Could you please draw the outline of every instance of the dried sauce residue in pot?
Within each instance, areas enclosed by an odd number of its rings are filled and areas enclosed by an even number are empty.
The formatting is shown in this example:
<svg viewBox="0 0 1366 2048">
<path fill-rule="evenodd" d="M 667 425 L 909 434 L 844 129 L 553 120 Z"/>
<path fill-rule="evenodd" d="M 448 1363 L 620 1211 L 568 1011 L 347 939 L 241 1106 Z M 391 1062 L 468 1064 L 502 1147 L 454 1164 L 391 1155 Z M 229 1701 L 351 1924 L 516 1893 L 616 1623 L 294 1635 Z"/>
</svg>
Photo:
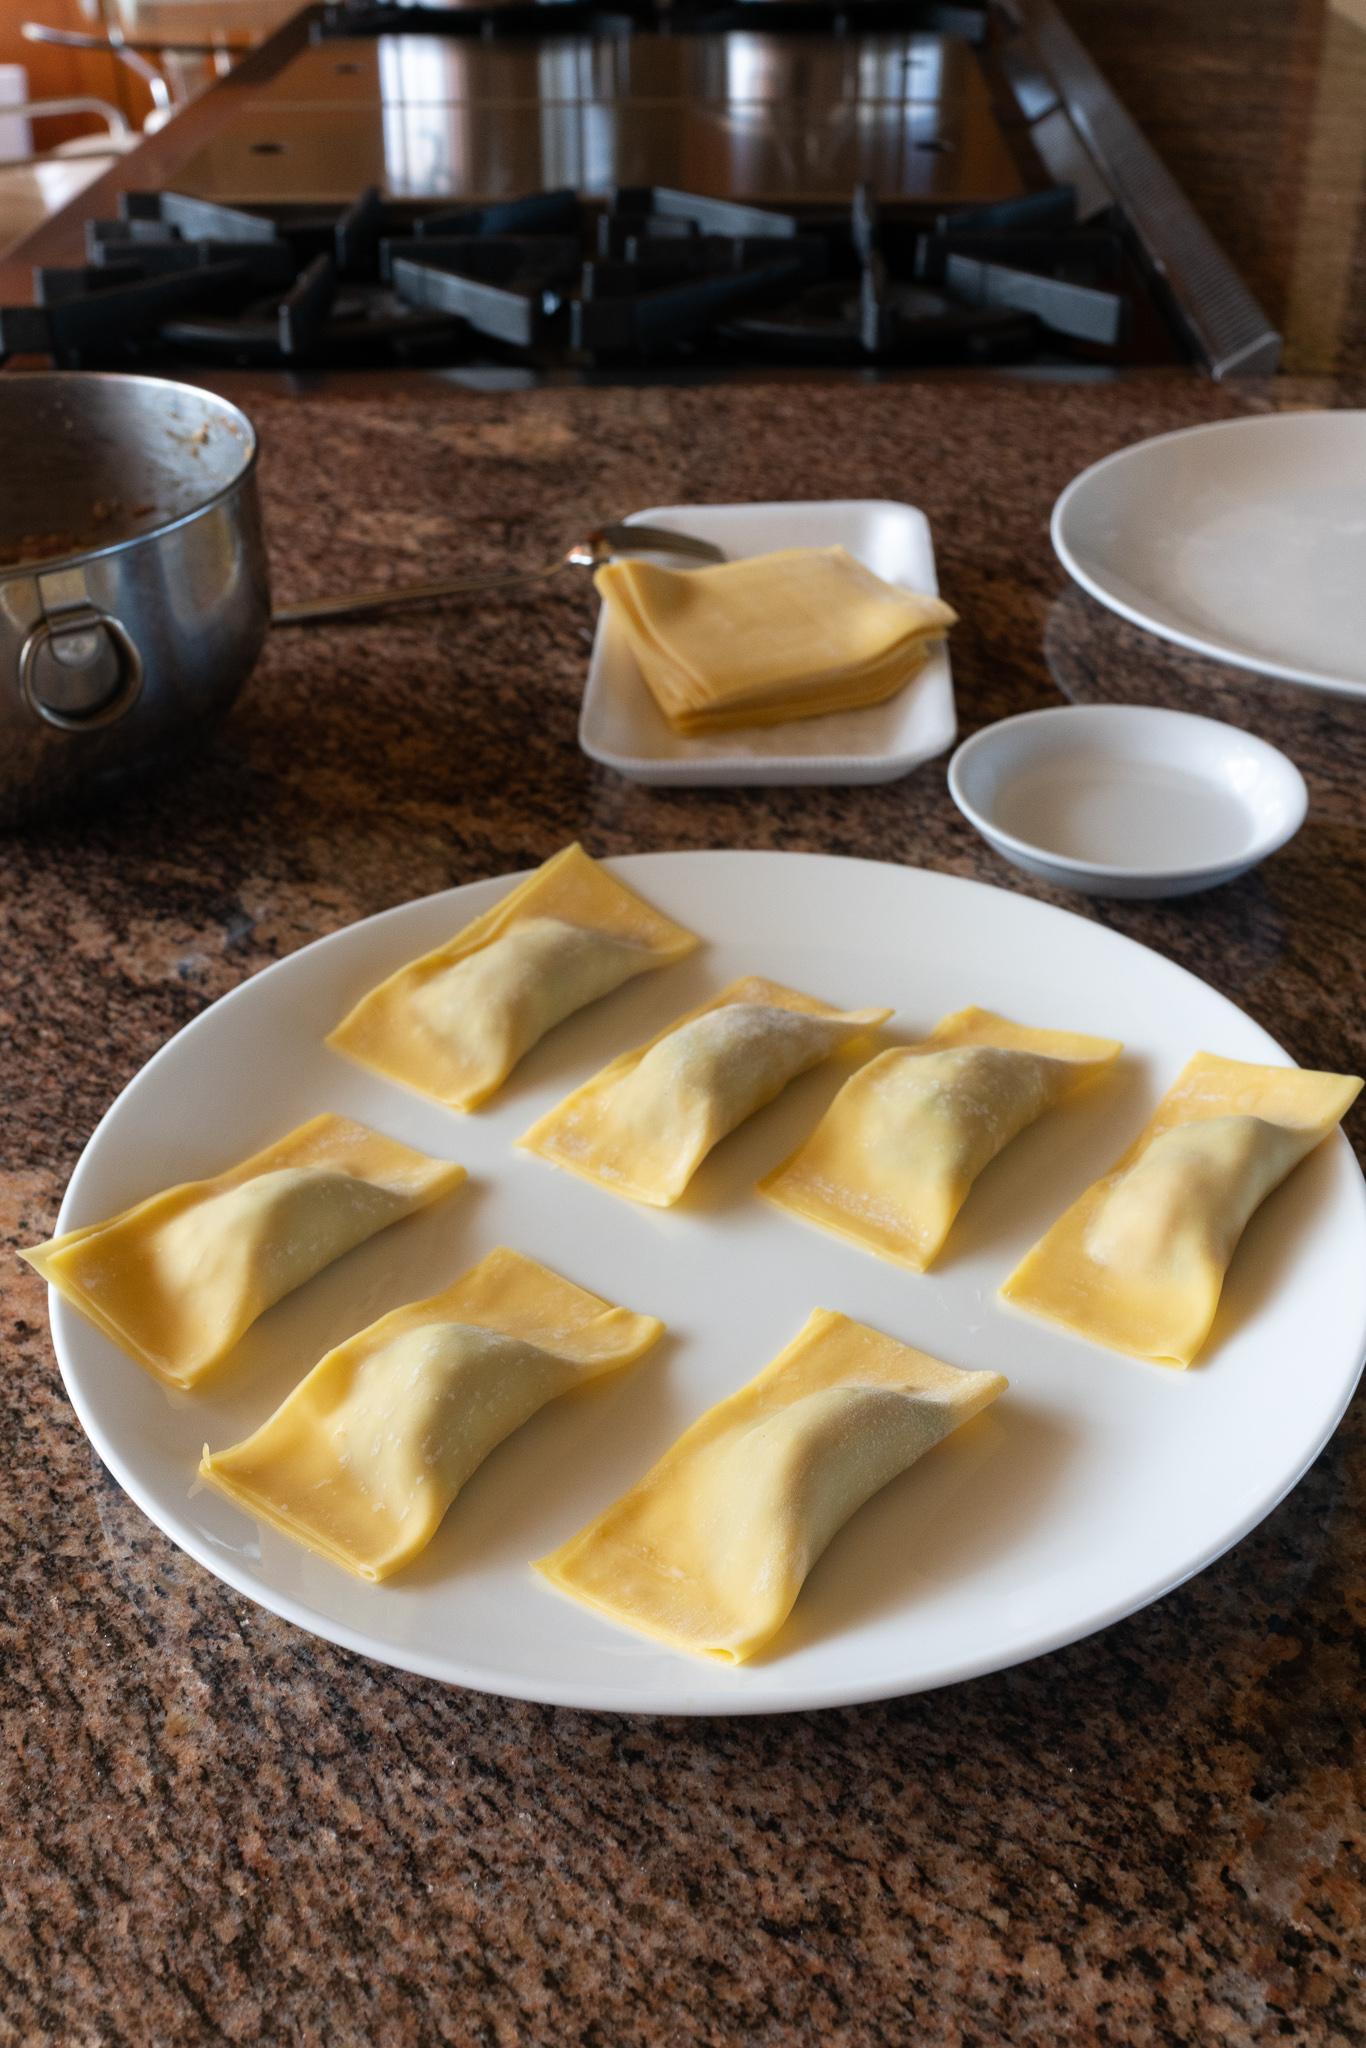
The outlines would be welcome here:
<svg viewBox="0 0 1366 2048">
<path fill-rule="evenodd" d="M 151 504 L 140 505 L 128 511 L 117 501 L 96 500 L 91 506 L 86 524 L 80 528 L 66 528 L 45 532 L 21 535 L 16 541 L 0 544 L 0 572 L 28 564 L 72 556 L 99 548 L 107 544 L 109 536 L 100 530 L 121 517 L 129 522 L 140 520 L 154 513 L 156 507 Z"/>
</svg>

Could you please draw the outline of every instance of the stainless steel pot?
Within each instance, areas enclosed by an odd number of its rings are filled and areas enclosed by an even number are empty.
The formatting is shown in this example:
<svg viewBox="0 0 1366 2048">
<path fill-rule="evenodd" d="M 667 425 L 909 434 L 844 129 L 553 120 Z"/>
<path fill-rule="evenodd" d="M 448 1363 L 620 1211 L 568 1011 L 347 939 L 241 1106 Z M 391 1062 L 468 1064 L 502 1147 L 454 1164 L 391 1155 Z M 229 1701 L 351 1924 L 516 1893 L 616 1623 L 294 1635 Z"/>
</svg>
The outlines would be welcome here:
<svg viewBox="0 0 1366 2048">
<path fill-rule="evenodd" d="M 213 394 L 173 382 L 125 374 L 9 373 L 0 376 L 0 821 L 12 823 L 57 798 L 84 796 L 153 764 L 226 712 L 258 657 L 270 618 L 267 570 L 255 476 L 257 438 L 245 414 Z"/>
</svg>

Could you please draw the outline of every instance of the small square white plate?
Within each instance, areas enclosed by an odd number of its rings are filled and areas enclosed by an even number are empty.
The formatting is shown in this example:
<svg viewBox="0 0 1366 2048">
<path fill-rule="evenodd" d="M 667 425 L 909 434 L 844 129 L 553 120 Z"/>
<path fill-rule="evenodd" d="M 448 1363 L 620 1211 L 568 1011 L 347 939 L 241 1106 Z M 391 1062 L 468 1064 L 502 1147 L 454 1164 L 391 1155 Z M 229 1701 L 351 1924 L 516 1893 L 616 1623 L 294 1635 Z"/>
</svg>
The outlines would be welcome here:
<svg viewBox="0 0 1366 2048">
<path fill-rule="evenodd" d="M 603 606 L 599 618 L 580 717 L 579 742 L 589 757 L 635 781 L 659 785 L 759 785 L 869 783 L 893 780 L 950 747 L 956 737 L 956 715 L 948 653 L 941 645 L 906 689 L 879 706 L 713 736 L 686 738 L 672 732 L 650 695 L 624 637 Z M 923 593 L 938 594 L 930 527 L 922 511 L 893 501 L 864 500 L 656 507 L 633 514 L 627 523 L 652 523 L 717 544 L 731 560 L 792 547 L 841 545 L 886 581 Z"/>
</svg>

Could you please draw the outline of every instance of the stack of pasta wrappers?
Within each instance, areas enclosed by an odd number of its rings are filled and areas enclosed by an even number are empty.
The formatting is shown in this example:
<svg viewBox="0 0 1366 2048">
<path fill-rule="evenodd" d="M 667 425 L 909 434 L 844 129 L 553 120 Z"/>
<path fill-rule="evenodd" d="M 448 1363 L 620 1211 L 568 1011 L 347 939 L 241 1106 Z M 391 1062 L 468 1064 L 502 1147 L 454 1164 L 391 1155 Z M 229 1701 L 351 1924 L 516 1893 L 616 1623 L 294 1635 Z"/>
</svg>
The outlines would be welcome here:
<svg viewBox="0 0 1366 2048">
<path fill-rule="evenodd" d="M 930 646 L 955 623 L 956 613 L 936 597 L 910 592 L 883 581 L 840 546 L 818 549 L 794 549 L 697 570 L 675 571 L 636 558 L 614 562 L 596 572 L 596 586 L 627 639 L 645 681 L 670 727 L 687 736 L 782 722 L 877 704 L 898 692 L 923 665 Z"/>
</svg>

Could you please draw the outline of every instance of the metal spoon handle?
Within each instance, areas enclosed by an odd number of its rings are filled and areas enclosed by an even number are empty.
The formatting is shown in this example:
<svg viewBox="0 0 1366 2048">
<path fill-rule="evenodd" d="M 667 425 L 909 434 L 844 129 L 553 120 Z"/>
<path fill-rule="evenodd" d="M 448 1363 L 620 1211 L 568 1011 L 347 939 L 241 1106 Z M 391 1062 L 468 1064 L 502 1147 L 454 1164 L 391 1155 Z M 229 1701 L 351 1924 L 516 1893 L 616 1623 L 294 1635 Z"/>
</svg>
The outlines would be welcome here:
<svg viewBox="0 0 1366 2048">
<path fill-rule="evenodd" d="M 543 569 L 492 573 L 308 601 L 276 607 L 271 614 L 275 626 L 309 623 L 352 614 L 395 609 L 449 597 L 500 593 L 547 580 L 568 565 L 593 567 L 619 553 L 646 552 L 670 553 L 714 565 L 725 557 L 714 544 L 668 530 L 628 522 L 600 527 L 549 567 Z"/>
<path fill-rule="evenodd" d="M 609 559 L 612 555 L 653 552 L 693 559 L 706 564 L 718 564 L 725 560 L 724 551 L 713 543 L 670 529 L 627 521 L 601 527 L 580 547 L 592 549 L 592 560 L 599 561 Z M 589 555 L 577 549 L 570 552 L 572 557 L 587 560 Z"/>
<path fill-rule="evenodd" d="M 397 609 L 451 596 L 500 592 L 546 580 L 568 564 L 563 560 L 543 569 L 469 576 L 391 589 L 374 589 L 340 598 L 334 597 L 275 607 L 272 612 L 272 624 L 276 626 L 310 623 L 357 613 Z"/>
</svg>

